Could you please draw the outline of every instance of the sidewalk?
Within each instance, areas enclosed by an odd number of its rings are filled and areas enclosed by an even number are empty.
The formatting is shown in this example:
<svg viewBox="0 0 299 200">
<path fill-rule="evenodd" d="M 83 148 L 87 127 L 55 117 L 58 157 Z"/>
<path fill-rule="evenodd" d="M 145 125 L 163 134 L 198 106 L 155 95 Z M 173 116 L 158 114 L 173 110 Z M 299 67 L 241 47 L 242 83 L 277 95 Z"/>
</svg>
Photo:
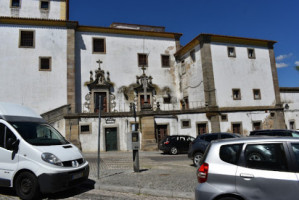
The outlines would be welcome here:
<svg viewBox="0 0 299 200">
<path fill-rule="evenodd" d="M 156 196 L 160 196 L 177 198 L 194 199 L 194 190 L 197 184 L 196 173 L 196 168 L 192 165 L 192 160 L 188 159 L 186 154 L 177 155 L 173 156 L 169 155 L 162 155 L 161 152 L 141 152 L 139 154 L 139 158 L 140 172 L 134 172 L 133 167 L 133 159 L 132 152 L 100 152 L 100 180 L 97 179 L 97 153 L 85 153 L 84 156 L 89 161 L 90 167 L 90 173 L 89 178 L 96 182 L 95 187 L 97 189 L 111 190 L 115 191 Z"/>
</svg>

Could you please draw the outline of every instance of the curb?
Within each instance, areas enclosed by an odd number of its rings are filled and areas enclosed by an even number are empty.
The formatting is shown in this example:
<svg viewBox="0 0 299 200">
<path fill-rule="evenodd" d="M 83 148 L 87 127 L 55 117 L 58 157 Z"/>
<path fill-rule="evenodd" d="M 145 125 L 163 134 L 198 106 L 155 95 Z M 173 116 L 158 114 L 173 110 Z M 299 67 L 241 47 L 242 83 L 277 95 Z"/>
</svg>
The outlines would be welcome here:
<svg viewBox="0 0 299 200">
<path fill-rule="evenodd" d="M 109 185 L 101 184 L 98 182 L 96 182 L 94 186 L 96 190 L 97 189 L 112 191 L 121 192 L 127 193 L 140 194 L 146 195 L 163 197 L 178 198 L 190 199 L 194 199 L 194 193 L 190 192 L 182 192 L 174 191 L 160 190 L 145 188 L 139 188 L 133 187 L 121 186 Z"/>
</svg>

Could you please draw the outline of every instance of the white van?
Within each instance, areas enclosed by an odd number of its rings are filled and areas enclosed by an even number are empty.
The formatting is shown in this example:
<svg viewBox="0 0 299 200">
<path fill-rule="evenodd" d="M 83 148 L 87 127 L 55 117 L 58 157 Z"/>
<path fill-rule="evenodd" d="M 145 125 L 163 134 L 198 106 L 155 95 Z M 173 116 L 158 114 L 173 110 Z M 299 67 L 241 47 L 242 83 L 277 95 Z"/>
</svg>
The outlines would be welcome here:
<svg viewBox="0 0 299 200">
<path fill-rule="evenodd" d="M 56 130 L 46 123 L 44 119 L 29 108 L 16 104 L 0 102 L 0 186 L 10 187 L 14 187 L 18 196 L 22 199 L 35 199 L 42 193 L 54 193 L 68 188 L 83 182 L 88 179 L 89 171 L 89 167 L 88 163 L 83 157 L 79 149 L 68 141 Z"/>
</svg>

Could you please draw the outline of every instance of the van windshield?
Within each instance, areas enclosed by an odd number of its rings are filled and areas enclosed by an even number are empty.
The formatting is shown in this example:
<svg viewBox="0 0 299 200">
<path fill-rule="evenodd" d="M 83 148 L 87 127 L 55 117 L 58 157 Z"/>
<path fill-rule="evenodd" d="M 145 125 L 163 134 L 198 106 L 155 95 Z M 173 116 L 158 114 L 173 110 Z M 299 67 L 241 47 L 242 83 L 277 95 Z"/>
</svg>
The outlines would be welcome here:
<svg viewBox="0 0 299 200">
<path fill-rule="evenodd" d="M 35 122 L 10 122 L 10 123 L 19 133 L 25 141 L 33 145 L 39 146 L 60 145 L 68 144 L 69 143 L 57 130 L 50 126 L 51 125 Z"/>
</svg>

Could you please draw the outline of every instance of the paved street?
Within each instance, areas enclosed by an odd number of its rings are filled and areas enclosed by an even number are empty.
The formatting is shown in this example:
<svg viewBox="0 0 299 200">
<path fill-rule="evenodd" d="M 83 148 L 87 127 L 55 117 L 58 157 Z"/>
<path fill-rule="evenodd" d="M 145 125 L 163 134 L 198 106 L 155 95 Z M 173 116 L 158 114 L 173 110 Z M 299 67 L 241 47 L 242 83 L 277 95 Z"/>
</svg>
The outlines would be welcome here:
<svg viewBox="0 0 299 200">
<path fill-rule="evenodd" d="M 85 154 L 85 158 L 90 162 L 90 172 L 89 181 L 78 187 L 62 192 L 43 197 L 43 199 L 129 199 L 149 199 L 165 200 L 172 199 L 193 199 L 194 192 L 197 182 L 195 174 L 196 168 L 192 165 L 192 161 L 188 159 L 186 154 L 174 155 L 165 155 L 158 152 L 140 152 L 140 172 L 136 174 L 133 170 L 132 152 L 101 152 L 100 169 L 100 180 L 97 179 L 97 153 L 89 153 Z M 0 188 L 0 199 L 19 199 L 11 189 Z"/>
</svg>

